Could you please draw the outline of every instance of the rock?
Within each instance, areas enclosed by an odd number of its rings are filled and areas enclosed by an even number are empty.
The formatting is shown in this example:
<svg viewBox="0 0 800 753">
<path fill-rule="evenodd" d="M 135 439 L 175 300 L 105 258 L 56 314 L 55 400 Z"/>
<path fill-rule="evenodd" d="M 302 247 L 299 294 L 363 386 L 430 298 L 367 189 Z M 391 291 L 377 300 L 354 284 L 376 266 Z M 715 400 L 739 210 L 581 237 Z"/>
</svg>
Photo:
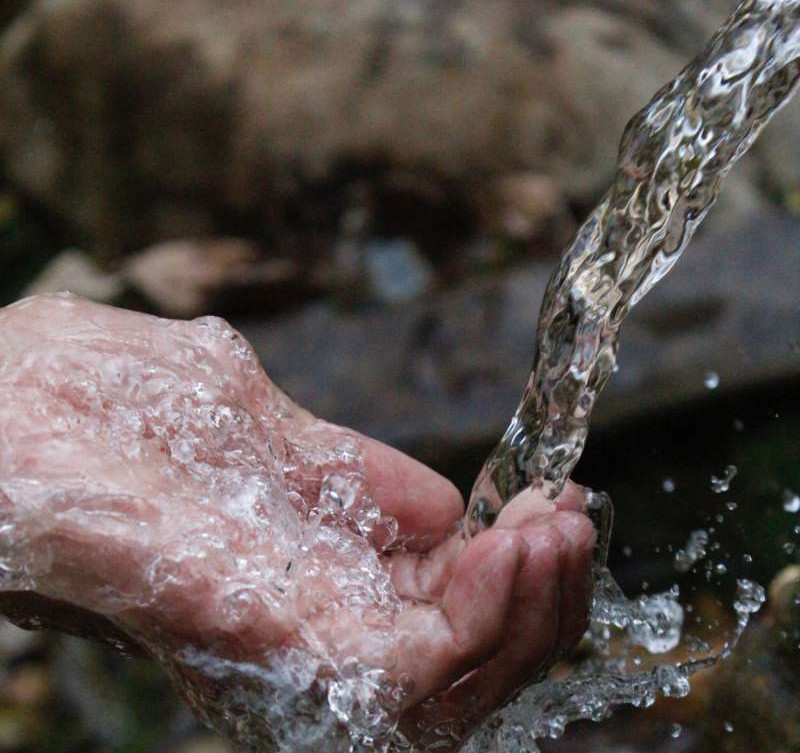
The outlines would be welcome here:
<svg viewBox="0 0 800 753">
<path fill-rule="evenodd" d="M 688 62 L 686 54 L 670 49 L 634 19 L 604 12 L 590 7 L 574 7 L 547 18 L 547 34 L 555 50 L 550 72 L 558 84 L 559 95 L 569 108 L 569 117 L 551 124 L 554 153 L 552 157 L 557 166 L 554 172 L 569 200 L 590 204 L 608 187 L 614 169 L 620 138 L 629 119 L 649 101 L 655 93 Z M 535 143 L 526 144 L 528 153 L 540 153 L 542 146 Z"/>
<path fill-rule="evenodd" d="M 169 753 L 231 753 L 231 747 L 222 739 L 216 736 L 209 734 L 195 736 L 175 748 Z"/>
<path fill-rule="evenodd" d="M 24 292 L 24 296 L 68 291 L 74 294 L 99 302 L 110 303 L 119 297 L 123 290 L 123 283 L 118 275 L 101 272 L 88 254 L 78 249 L 66 249 L 50 262 L 34 281 Z"/>
<path fill-rule="evenodd" d="M 344 311 L 323 301 L 274 322 L 232 319 L 259 352 L 272 378 L 301 404 L 329 420 L 356 428 L 440 465 L 451 455 L 491 447 L 506 427 L 529 373 L 540 299 L 555 264 L 533 261 L 485 279 L 470 281 L 403 306 Z M 698 239 L 668 278 L 649 294 L 625 323 L 619 359 L 620 368 L 599 401 L 592 424 L 597 426 L 681 405 L 708 394 L 702 375 L 711 369 L 719 375 L 718 393 L 731 393 L 751 385 L 800 374 L 800 359 L 788 345 L 792 332 L 800 331 L 800 313 L 795 286 L 787 281 L 800 279 L 800 219 L 767 216 L 749 225 Z"/>
<path fill-rule="evenodd" d="M 284 295 L 297 275 L 296 266 L 288 260 L 261 261 L 257 249 L 250 243 L 234 239 L 217 239 L 202 241 L 171 241 L 156 245 L 134 256 L 124 265 L 122 273 L 125 280 L 163 314 L 176 317 L 191 318 L 207 312 L 226 299 L 230 300 L 239 295 L 255 295 L 277 288 L 285 288 L 280 294 Z"/>
<path fill-rule="evenodd" d="M 227 233 L 231 224 L 266 228 L 273 248 L 297 235 L 304 251 L 331 240 L 348 185 L 364 179 L 378 187 L 384 208 L 402 204 L 402 226 L 387 235 L 408 236 L 421 208 L 436 207 L 432 226 L 440 234 L 454 228 L 466 236 L 475 217 L 488 217 L 491 224 L 517 231 L 530 217 L 518 223 L 520 203 L 530 209 L 530 197 L 494 212 L 493 179 L 524 173 L 549 178 L 558 215 L 565 201 L 587 203 L 606 187 L 624 122 L 685 62 L 688 53 L 723 16 L 726 3 L 652 2 L 625 0 L 555 3 L 550 0 L 447 1 L 341 0 L 230 2 L 207 0 L 79 0 L 58 3 L 36 0 L 0 38 L 0 153 L 12 180 L 94 239 L 100 249 L 125 251 L 170 238 Z M 429 186 L 440 198 L 431 204 Z"/>
<path fill-rule="evenodd" d="M 567 242 L 574 227 L 574 222 L 558 183 L 552 176 L 529 173 L 517 173 L 500 178 L 494 185 L 496 202 L 487 217 L 487 227 L 508 238 L 518 241 L 543 240 L 555 245 L 561 245 Z"/>
<path fill-rule="evenodd" d="M 769 189 L 786 205 L 791 201 L 792 194 L 796 194 L 800 189 L 800 99 L 796 98 L 777 114 L 756 146 L 756 152 L 763 165 L 763 173 Z"/>
<path fill-rule="evenodd" d="M 736 753 L 747 750 L 788 752 L 800 749 L 800 663 L 797 645 L 800 635 L 800 567 L 793 566 L 779 573 L 770 587 L 770 600 L 765 618 L 751 627 L 729 659 L 717 666 L 713 674 L 710 704 L 703 721 L 704 735 L 696 751 L 704 753 Z"/>
</svg>

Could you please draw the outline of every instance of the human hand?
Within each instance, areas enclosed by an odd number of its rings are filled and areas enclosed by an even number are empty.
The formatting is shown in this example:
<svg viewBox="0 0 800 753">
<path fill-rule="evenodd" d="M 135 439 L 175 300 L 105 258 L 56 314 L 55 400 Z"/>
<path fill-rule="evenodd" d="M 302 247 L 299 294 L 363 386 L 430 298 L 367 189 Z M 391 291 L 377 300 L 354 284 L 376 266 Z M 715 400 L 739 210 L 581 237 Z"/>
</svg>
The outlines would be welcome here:
<svg viewBox="0 0 800 753">
<path fill-rule="evenodd" d="M 267 731 L 243 732 L 241 687 L 219 667 L 240 667 L 240 679 L 258 667 L 261 693 L 293 656 L 311 662 L 315 676 L 304 688 L 312 694 L 344 677 L 369 678 L 408 739 L 423 748 L 436 738 L 454 749 L 476 723 L 570 649 L 586 626 L 594 530 L 583 512 L 583 494 L 572 484 L 555 503 L 527 491 L 504 510 L 493 528 L 466 541 L 456 526 L 464 511 L 459 494 L 447 480 L 396 450 L 320 420 L 295 405 L 268 380 L 246 342 L 222 320 L 166 321 L 61 295 L 26 300 L 0 311 L 0 608 L 18 620 L 36 618 L 60 628 L 109 637 L 127 647 L 139 646 L 163 662 L 196 710 L 246 747 L 268 733 L 279 746 L 304 732 L 290 719 L 267 718 Z"/>
</svg>

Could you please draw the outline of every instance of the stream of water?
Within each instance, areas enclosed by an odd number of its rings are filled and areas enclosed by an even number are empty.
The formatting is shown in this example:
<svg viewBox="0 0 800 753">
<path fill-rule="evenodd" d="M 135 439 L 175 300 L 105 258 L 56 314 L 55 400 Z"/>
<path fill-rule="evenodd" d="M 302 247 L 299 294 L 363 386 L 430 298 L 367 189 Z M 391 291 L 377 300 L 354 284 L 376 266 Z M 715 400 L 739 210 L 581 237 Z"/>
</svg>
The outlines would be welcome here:
<svg viewBox="0 0 800 753">
<path fill-rule="evenodd" d="M 710 41 L 705 50 L 631 120 L 621 140 L 617 170 L 611 188 L 575 236 L 548 285 L 539 319 L 534 366 L 521 402 L 501 440 L 484 465 L 471 495 L 465 525 L 470 533 L 490 526 L 504 505 L 525 487 L 541 487 L 552 498 L 559 493 L 581 455 L 596 399 L 615 369 L 620 325 L 632 307 L 672 268 L 716 199 L 725 175 L 747 150 L 772 116 L 789 100 L 800 75 L 800 2 L 796 0 L 751 0 L 740 7 Z M 479 730 L 465 747 L 471 753 L 533 751 L 538 738 L 560 735 L 568 723 L 580 719 L 603 720 L 617 704 L 650 705 L 658 695 L 681 696 L 688 692 L 690 675 L 726 656 L 737 643 L 750 617 L 766 599 L 762 586 L 739 579 L 735 601 L 736 627 L 716 652 L 703 642 L 686 636 L 689 660 L 667 660 L 638 672 L 632 657 L 637 646 L 655 655 L 673 650 L 683 639 L 684 612 L 676 586 L 666 593 L 627 600 L 604 564 L 611 525 L 611 501 L 604 495 L 590 495 L 590 507 L 602 531 L 595 566 L 596 582 L 589 637 L 592 657 L 575 668 L 569 679 L 535 683 Z M 676 558 L 676 569 L 686 572 L 705 555 L 706 532 L 695 532 Z M 736 468 L 718 483 L 730 484 Z"/>
</svg>

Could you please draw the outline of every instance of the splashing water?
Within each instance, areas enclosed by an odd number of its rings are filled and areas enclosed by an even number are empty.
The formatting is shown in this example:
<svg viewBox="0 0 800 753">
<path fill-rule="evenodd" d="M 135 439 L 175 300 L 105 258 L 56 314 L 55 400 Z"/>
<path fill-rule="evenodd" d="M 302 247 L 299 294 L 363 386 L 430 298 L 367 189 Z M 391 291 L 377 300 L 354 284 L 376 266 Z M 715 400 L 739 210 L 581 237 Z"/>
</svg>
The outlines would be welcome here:
<svg viewBox="0 0 800 753">
<path fill-rule="evenodd" d="M 473 489 L 464 525 L 470 534 L 490 526 L 504 505 L 525 487 L 541 487 L 551 498 L 559 494 L 584 449 L 593 405 L 615 368 L 620 325 L 631 308 L 672 268 L 716 199 L 724 176 L 746 151 L 775 112 L 787 102 L 800 76 L 800 0 L 752 0 L 742 3 L 701 54 L 631 120 L 622 138 L 616 175 L 608 193 L 575 236 L 547 288 L 541 310 L 533 369 L 522 399 L 502 439 L 487 460 Z M 567 680 L 537 682 L 482 727 L 465 747 L 469 751 L 536 751 L 536 738 L 560 735 L 568 723 L 580 719 L 603 720 L 617 704 L 650 705 L 658 695 L 681 696 L 689 692 L 689 676 L 730 654 L 750 619 L 766 600 L 762 586 L 739 579 L 735 602 L 736 628 L 717 654 L 699 638 L 688 643 L 706 655 L 680 663 L 657 665 L 646 672 L 627 671 L 628 661 L 637 645 L 652 653 L 668 652 L 680 642 L 684 615 L 676 587 L 663 594 L 628 600 L 604 565 L 610 527 L 610 499 L 595 494 L 589 512 L 602 523 L 595 569 L 596 584 L 589 633 L 595 656 L 577 666 Z M 706 532 L 696 532 L 674 561 L 678 570 L 687 570 L 705 555 Z M 722 478 L 712 478 L 713 491 L 726 492 L 737 469 L 729 465 Z M 711 390 L 719 385 L 718 375 L 709 373 L 704 380 Z M 626 633 L 612 649 L 612 629 Z"/>
<path fill-rule="evenodd" d="M 713 492 L 718 493 L 723 493 L 729 491 L 732 482 L 738 472 L 738 468 L 734 465 L 728 465 L 725 470 L 722 476 L 712 476 L 710 480 L 710 487 Z"/>
<path fill-rule="evenodd" d="M 679 572 L 688 572 L 696 563 L 700 561 L 706 556 L 709 536 L 707 531 L 700 529 L 691 532 L 684 548 L 677 551 L 674 556 L 674 567 Z"/>
<path fill-rule="evenodd" d="M 129 607 L 158 605 L 165 615 L 180 619 L 180 596 L 212 588 L 207 617 L 235 636 L 243 626 L 258 631 L 254 616 L 282 614 L 291 601 L 328 609 L 369 631 L 375 656 L 388 649 L 400 606 L 374 541 L 389 545 L 398 530 L 365 493 L 359 446 L 341 445 L 335 452 L 312 436 L 288 434 L 286 447 L 261 442 L 263 426 L 279 426 L 289 414 L 269 410 L 257 382 L 258 360 L 219 319 L 156 325 L 180 333 L 181 352 L 138 353 L 143 344 L 134 338 L 126 345 L 137 367 L 109 358 L 60 364 L 85 378 L 66 387 L 54 362 L 39 370 L 52 376 L 36 384 L 54 394 L 71 388 L 70 399 L 86 412 L 79 424 L 69 415 L 46 416 L 70 431 L 70 442 L 52 449 L 89 448 L 74 466 L 103 457 L 103 439 L 132 465 L 156 450 L 169 458 L 167 481 L 176 484 L 174 494 L 130 496 L 82 483 L 80 506 L 21 475 L 0 490 L 0 588 L 36 590 L 122 618 Z M 800 0 L 755 0 L 743 4 L 700 57 L 633 119 L 622 140 L 619 169 L 611 189 L 578 234 L 548 288 L 542 310 L 534 370 L 514 420 L 480 475 L 468 509 L 468 531 L 489 526 L 503 504 L 528 485 L 544 486 L 550 495 L 558 494 L 582 451 L 594 402 L 615 367 L 618 328 L 630 308 L 671 268 L 717 195 L 722 178 L 788 96 L 800 72 Z M 195 710 L 244 751 L 338 752 L 416 750 L 395 728 L 404 688 L 391 685 L 384 670 L 355 658 L 346 634 L 326 647 L 306 621 L 298 645 L 230 658 L 215 647 L 163 647 L 159 640 L 125 625 L 168 669 Z M 590 631 L 593 653 L 564 680 L 535 683 L 483 725 L 465 745 L 470 753 L 531 751 L 537 738 L 559 735 L 572 720 L 605 718 L 616 704 L 650 705 L 659 694 L 685 696 L 692 673 L 718 659 L 701 640 L 688 662 L 641 668 L 640 654 L 667 654 L 681 639 L 684 614 L 677 589 L 628 600 L 604 566 L 612 520 L 610 499 L 592 492 L 588 506 L 600 530 Z M 85 532 L 101 533 L 110 548 L 123 544 L 141 555 L 145 582 L 132 592 L 125 576 L 116 583 L 60 583 L 47 555 L 37 559 L 29 537 L 45 533 L 54 519 L 69 536 L 52 544 L 81 543 Z M 738 624 L 720 652 L 726 656 L 765 597 L 761 586 L 740 580 L 734 604 Z M 320 477 L 319 502 L 304 499 L 286 480 L 301 477 L 313 468 Z M 452 748 L 452 732 L 444 723 L 424 749 Z M 228 364 L 236 380 L 215 382 L 208 355 Z M 252 386 L 257 400 L 239 399 L 231 392 L 237 380 Z M 81 337 L 108 337 L 94 322 L 81 322 Z M 34 354 L 7 361 L 22 369 L 33 368 Z M 98 388 L 99 375 L 118 393 L 113 401 Z M 207 375 L 195 383 L 185 375 L 195 367 Z M 197 572 L 215 573 L 209 582 L 192 582 Z M 24 516 L 15 520 L 1 516 L 11 507 Z M 144 546 L 150 537 L 169 546 Z M 119 374 L 137 374 L 129 384 Z M 18 421 L 18 406 L 6 405 Z M 25 498 L 27 507 L 10 503 Z"/>
</svg>

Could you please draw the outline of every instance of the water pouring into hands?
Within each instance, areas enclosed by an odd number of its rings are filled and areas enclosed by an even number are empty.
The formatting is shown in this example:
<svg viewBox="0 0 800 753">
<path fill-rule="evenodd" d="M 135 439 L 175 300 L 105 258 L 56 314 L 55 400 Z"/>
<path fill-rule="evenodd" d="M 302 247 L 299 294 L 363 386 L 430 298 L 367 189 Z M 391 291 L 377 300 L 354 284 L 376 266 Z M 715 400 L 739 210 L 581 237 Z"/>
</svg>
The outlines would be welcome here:
<svg viewBox="0 0 800 753">
<path fill-rule="evenodd" d="M 504 509 L 493 527 L 466 541 L 458 528 L 464 504 L 450 482 L 396 450 L 320 420 L 294 404 L 267 379 L 248 345 L 223 320 L 169 321 L 101 306 L 66 295 L 26 300 L 0 311 L 0 606 L 16 619 L 106 637 L 142 649 L 165 663 L 192 706 L 249 751 L 268 746 L 336 750 L 348 720 L 423 747 L 427 736 L 446 737 L 454 749 L 474 725 L 567 651 L 583 633 L 591 591 L 590 570 L 595 531 L 583 511 L 583 491 L 570 483 L 556 501 L 527 491 Z M 260 722 L 242 708 L 247 691 L 271 699 Z"/>
</svg>

